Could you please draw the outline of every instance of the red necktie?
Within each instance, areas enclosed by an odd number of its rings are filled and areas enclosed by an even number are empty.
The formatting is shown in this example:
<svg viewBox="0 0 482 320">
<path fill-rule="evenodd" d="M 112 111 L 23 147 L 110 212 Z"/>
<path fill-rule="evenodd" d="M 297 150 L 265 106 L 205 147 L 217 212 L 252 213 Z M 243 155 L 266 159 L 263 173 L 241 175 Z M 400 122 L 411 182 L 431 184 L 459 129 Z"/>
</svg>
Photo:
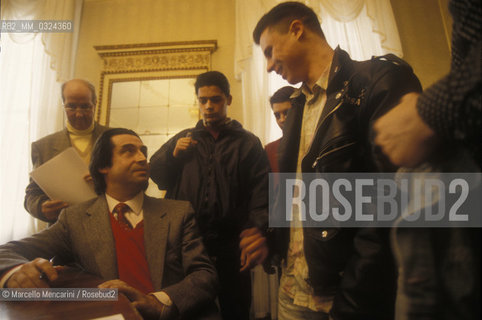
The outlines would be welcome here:
<svg viewBox="0 0 482 320">
<path fill-rule="evenodd" d="M 128 220 L 126 219 L 125 214 L 130 209 L 128 205 L 124 203 L 118 203 L 115 207 L 113 211 L 113 214 L 114 216 L 118 221 L 121 225 L 129 229 L 132 229 L 132 227 Z"/>
</svg>

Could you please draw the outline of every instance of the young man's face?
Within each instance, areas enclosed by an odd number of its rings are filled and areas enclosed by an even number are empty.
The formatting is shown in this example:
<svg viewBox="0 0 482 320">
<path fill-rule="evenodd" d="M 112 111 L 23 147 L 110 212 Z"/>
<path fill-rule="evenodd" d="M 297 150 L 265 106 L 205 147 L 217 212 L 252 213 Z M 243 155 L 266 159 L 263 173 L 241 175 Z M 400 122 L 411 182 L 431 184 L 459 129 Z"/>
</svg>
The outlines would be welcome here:
<svg viewBox="0 0 482 320">
<path fill-rule="evenodd" d="M 267 71 L 269 72 L 274 71 L 291 84 L 302 82 L 307 78 L 307 72 L 304 68 L 304 61 L 303 52 L 296 33 L 290 31 L 285 34 L 282 34 L 275 29 L 277 28 L 267 27 L 262 33 L 260 39 L 260 46 L 267 60 Z"/>
<path fill-rule="evenodd" d="M 227 106 L 231 104 L 232 99 L 231 95 L 226 96 L 220 88 L 216 86 L 204 86 L 199 88 L 197 94 L 199 105 L 200 111 L 204 121 L 205 126 L 217 126 L 226 118 L 227 114 Z"/>
<path fill-rule="evenodd" d="M 284 128 L 284 124 L 286 120 L 287 114 L 289 110 L 292 106 L 290 101 L 283 101 L 285 102 L 273 103 L 272 108 L 274 115 L 276 119 L 277 123 L 281 129 L 282 131 Z"/>
<path fill-rule="evenodd" d="M 69 122 L 75 129 L 80 130 L 88 129 L 92 124 L 94 117 L 95 106 L 92 100 L 92 93 L 88 87 L 82 82 L 73 80 L 66 84 L 63 91 L 64 103 L 65 112 Z"/>
<path fill-rule="evenodd" d="M 111 142 L 113 146 L 112 155 L 112 166 L 98 170 L 104 174 L 106 184 L 108 189 L 114 186 L 122 188 L 123 187 L 132 189 L 133 188 L 137 189 L 137 192 L 141 191 L 147 186 L 149 175 L 149 167 L 147 161 L 147 148 L 137 136 L 126 134 L 119 135 L 116 135 L 111 138 Z"/>
</svg>

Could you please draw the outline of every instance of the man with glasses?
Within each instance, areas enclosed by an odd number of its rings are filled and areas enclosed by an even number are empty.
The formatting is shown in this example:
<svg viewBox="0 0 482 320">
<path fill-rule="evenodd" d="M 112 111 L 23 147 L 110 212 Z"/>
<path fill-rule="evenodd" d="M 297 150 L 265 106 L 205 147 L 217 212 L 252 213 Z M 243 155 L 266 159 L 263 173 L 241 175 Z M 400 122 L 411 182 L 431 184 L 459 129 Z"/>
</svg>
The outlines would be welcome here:
<svg viewBox="0 0 482 320">
<path fill-rule="evenodd" d="M 163 145 L 151 158 L 151 177 L 161 190 L 167 190 L 166 198 L 190 201 L 195 211 L 198 224 L 207 250 L 215 265 L 219 275 L 220 285 L 219 300 L 223 319 L 249 319 L 249 311 L 251 292 L 249 268 L 263 261 L 267 254 L 264 233 L 268 221 L 268 179 L 269 163 L 260 141 L 256 136 L 242 128 L 240 123 L 227 117 L 227 108 L 232 102 L 229 83 L 225 75 L 215 70 L 198 75 L 195 84 L 195 89 L 202 118 L 195 127 L 181 131 Z"/>
<path fill-rule="evenodd" d="M 80 79 L 74 79 L 66 82 L 61 86 L 61 94 L 66 115 L 66 127 L 62 130 L 52 134 L 32 143 L 31 154 L 34 169 L 38 167 L 71 146 L 75 149 L 87 165 L 90 161 L 90 157 L 93 145 L 98 136 L 108 128 L 94 122 L 94 114 L 97 101 L 95 88 L 90 82 Z M 61 199 L 50 199 L 40 188 L 32 179 L 26 189 L 24 204 L 25 209 L 33 216 L 41 220 L 51 223 L 55 222 L 61 210 L 69 205 Z"/>
</svg>

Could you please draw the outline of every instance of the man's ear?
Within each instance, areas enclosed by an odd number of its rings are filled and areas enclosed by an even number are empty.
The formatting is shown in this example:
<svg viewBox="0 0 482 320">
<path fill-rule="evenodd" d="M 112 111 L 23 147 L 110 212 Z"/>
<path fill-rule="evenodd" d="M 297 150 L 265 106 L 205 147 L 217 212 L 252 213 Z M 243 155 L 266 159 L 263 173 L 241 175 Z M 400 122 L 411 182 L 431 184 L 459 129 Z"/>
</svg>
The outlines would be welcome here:
<svg viewBox="0 0 482 320">
<path fill-rule="evenodd" d="M 227 105 L 231 105 L 232 101 L 232 95 L 229 95 L 227 98 Z"/>
<path fill-rule="evenodd" d="M 303 35 L 304 31 L 304 26 L 301 20 L 298 19 L 294 19 L 290 24 L 289 29 L 289 33 L 293 35 L 298 39 Z"/>
</svg>

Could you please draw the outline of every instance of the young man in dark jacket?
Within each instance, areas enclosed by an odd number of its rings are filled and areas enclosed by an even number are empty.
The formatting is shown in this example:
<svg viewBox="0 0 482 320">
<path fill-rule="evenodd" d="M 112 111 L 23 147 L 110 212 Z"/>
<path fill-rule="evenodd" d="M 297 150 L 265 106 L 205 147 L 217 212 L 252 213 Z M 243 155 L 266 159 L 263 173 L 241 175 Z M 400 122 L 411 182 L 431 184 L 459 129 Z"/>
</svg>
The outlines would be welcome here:
<svg viewBox="0 0 482 320">
<path fill-rule="evenodd" d="M 408 65 L 403 61 L 392 55 L 361 62 L 351 60 L 348 54 L 339 48 L 333 50 L 328 44 L 321 29 L 317 16 L 312 9 L 298 2 L 286 2 L 278 5 L 261 18 L 253 33 L 254 41 L 260 45 L 267 60 L 267 72 L 275 71 L 291 84 L 302 82 L 302 86 L 292 97 L 294 101 L 293 108 L 289 111 L 279 151 L 280 172 L 314 173 L 351 172 L 379 172 L 390 168 L 383 165 L 388 162 L 378 156 L 372 140 L 371 127 L 373 121 L 396 104 L 399 98 L 407 92 L 422 90 L 419 82 Z M 298 227 L 276 229 L 275 250 L 284 258 L 279 295 L 279 319 L 309 318 L 326 319 L 392 319 L 395 295 L 396 273 L 389 247 L 388 230 L 380 228 L 296 228 Z"/>
<path fill-rule="evenodd" d="M 266 229 L 268 216 L 268 181 L 269 163 L 259 139 L 251 133 L 243 129 L 240 123 L 227 117 L 227 108 L 231 103 L 232 99 L 227 78 L 221 72 L 211 71 L 198 76 L 195 83 L 195 89 L 202 117 L 195 127 L 181 131 L 163 145 L 151 158 L 151 177 L 161 190 L 167 190 L 166 198 L 187 200 L 191 202 L 195 210 L 197 220 L 208 252 L 216 266 L 219 275 L 221 287 L 219 297 L 221 312 L 224 319 L 249 319 L 249 312 L 251 293 L 249 267 L 262 262 L 267 255 L 267 249 L 262 231 Z"/>
</svg>

